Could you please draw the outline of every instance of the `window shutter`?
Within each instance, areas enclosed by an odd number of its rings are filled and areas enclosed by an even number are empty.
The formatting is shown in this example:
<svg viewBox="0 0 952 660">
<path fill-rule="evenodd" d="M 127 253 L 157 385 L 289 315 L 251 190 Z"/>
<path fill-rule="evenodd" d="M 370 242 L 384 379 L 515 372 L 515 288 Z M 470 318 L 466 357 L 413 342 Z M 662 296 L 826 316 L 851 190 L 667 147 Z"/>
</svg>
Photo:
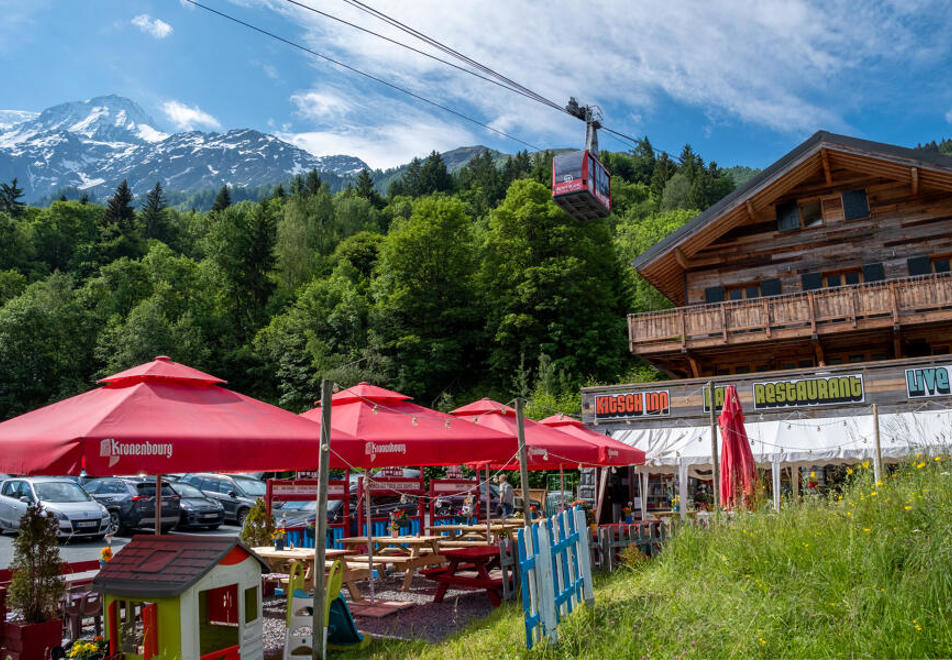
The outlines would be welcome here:
<svg viewBox="0 0 952 660">
<path fill-rule="evenodd" d="M 874 263 L 872 264 L 867 264 L 862 266 L 864 282 L 869 282 L 883 280 L 885 279 L 884 267 L 882 263 Z"/>
<path fill-rule="evenodd" d="M 760 285 L 761 295 L 768 296 L 780 295 L 781 291 L 781 283 L 779 278 L 770 279 L 761 281 Z"/>
<path fill-rule="evenodd" d="M 724 299 L 724 292 L 723 287 L 707 287 L 705 290 L 705 302 L 708 303 L 722 302 Z"/>
<path fill-rule="evenodd" d="M 822 275 L 819 273 L 806 273 L 801 275 L 802 290 L 804 291 L 822 288 Z"/>
<path fill-rule="evenodd" d="M 799 210 L 796 201 L 793 201 L 782 204 L 776 205 L 777 223 L 777 230 L 783 232 L 799 229 L 800 223 Z"/>
<path fill-rule="evenodd" d="M 842 196 L 844 209 L 845 219 L 849 220 L 869 217 L 869 212 L 867 194 L 865 190 L 843 192 Z"/>
<path fill-rule="evenodd" d="M 932 272 L 930 258 L 927 256 L 921 256 L 907 259 L 908 272 L 910 276 L 926 275 Z"/>
</svg>

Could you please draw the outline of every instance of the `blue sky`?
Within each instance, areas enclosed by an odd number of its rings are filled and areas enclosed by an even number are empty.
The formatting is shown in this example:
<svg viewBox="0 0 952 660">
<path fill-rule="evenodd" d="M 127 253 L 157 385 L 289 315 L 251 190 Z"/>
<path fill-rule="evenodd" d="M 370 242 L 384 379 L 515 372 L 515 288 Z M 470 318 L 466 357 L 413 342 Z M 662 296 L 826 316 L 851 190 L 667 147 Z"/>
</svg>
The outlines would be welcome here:
<svg viewBox="0 0 952 660">
<path fill-rule="evenodd" d="M 849 2 L 800 0 L 732 1 L 608 0 L 592 3 L 532 0 L 523 2 L 397 1 L 367 0 L 369 4 L 561 104 L 571 95 L 600 104 L 608 126 L 634 136 L 648 135 L 656 147 L 677 154 L 686 142 L 718 164 L 764 167 L 820 128 L 905 146 L 952 135 L 952 39 L 952 3 L 943 1 Z M 162 130 L 255 128 L 275 134 L 318 155 L 344 153 L 361 157 L 373 167 L 391 167 L 428 152 L 481 143 L 511 153 L 523 146 L 178 0 L 115 1 L 0 0 L 1 110 L 38 111 L 61 102 L 114 93 L 139 102 Z M 553 110 L 281 0 L 201 0 L 206 4 L 429 97 L 540 147 L 579 146 L 584 139 L 584 125 Z M 412 39 L 340 0 L 299 1 L 409 43 Z M 603 134 L 601 148 L 620 151 L 628 146 Z"/>
</svg>

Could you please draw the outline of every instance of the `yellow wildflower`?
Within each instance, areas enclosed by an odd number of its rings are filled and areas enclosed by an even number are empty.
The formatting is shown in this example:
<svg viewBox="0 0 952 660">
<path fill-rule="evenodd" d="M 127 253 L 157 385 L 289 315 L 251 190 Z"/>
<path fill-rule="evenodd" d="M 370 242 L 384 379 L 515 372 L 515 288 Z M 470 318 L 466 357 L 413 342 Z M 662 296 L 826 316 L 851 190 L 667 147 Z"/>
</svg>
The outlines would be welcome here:
<svg viewBox="0 0 952 660">
<path fill-rule="evenodd" d="M 812 470 L 809 474 L 810 478 L 816 478 L 815 472 L 813 471 Z"/>
<path fill-rule="evenodd" d="M 868 460 L 864 460 L 862 464 L 863 469 L 868 469 L 870 464 L 870 461 Z"/>
<path fill-rule="evenodd" d="M 883 484 L 884 483 L 880 480 L 878 480 L 875 485 L 878 487 L 881 487 Z"/>
<path fill-rule="evenodd" d="M 871 496 L 876 496 L 878 495 L 878 491 L 872 491 L 870 495 Z"/>
<path fill-rule="evenodd" d="M 766 640 L 761 637 L 758 637 L 758 639 L 762 646 L 767 644 Z"/>
<path fill-rule="evenodd" d="M 853 469 L 848 467 L 846 471 L 847 475 L 852 475 L 854 471 L 853 470 Z"/>
<path fill-rule="evenodd" d="M 921 462 L 915 465 L 916 469 L 921 469 L 926 466 L 924 462 Z"/>
<path fill-rule="evenodd" d="M 941 456 L 937 456 L 933 459 L 937 462 L 941 461 L 942 459 L 942 457 Z"/>
<path fill-rule="evenodd" d="M 864 528 L 864 532 L 868 532 L 867 533 L 871 532 L 871 529 L 869 528 Z"/>
<path fill-rule="evenodd" d="M 910 510 L 912 507 L 909 505 L 907 505 L 903 508 L 906 510 Z"/>
</svg>

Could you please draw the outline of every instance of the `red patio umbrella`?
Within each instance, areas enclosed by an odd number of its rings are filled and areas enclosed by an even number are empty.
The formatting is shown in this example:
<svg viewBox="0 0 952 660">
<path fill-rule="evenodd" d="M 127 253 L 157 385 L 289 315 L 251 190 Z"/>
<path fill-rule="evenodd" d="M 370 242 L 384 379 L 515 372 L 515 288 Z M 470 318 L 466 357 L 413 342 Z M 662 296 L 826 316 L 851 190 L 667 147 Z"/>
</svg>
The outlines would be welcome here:
<svg viewBox="0 0 952 660">
<path fill-rule="evenodd" d="M 640 465 L 645 463 L 645 453 L 641 450 L 633 447 L 590 429 L 579 420 L 560 413 L 540 420 L 539 423 L 556 429 L 570 436 L 595 444 L 599 449 L 599 460 L 601 465 L 610 466 L 617 466 Z"/>
<path fill-rule="evenodd" d="M 735 385 L 727 385 L 724 402 L 719 420 L 722 436 L 720 475 L 720 494 L 722 504 L 729 509 L 741 503 L 751 506 L 751 501 L 757 481 L 756 469 L 744 423 L 744 416 Z"/>
<path fill-rule="evenodd" d="M 332 396 L 332 428 L 342 431 L 341 437 L 333 436 L 330 448 L 332 468 L 357 467 L 362 468 L 454 465 L 495 461 L 504 462 L 517 453 L 517 445 L 514 436 L 455 418 L 450 415 L 415 404 L 409 396 L 366 383 L 361 383 Z M 320 421 L 321 411 L 319 406 L 301 414 L 304 419 Z"/>
<path fill-rule="evenodd" d="M 320 426 L 295 414 L 222 387 L 223 380 L 160 356 L 150 362 L 99 380 L 103 386 L 0 423 L 0 473 L 78 475 L 84 469 L 91 477 L 143 473 L 155 475 L 186 471 L 239 472 L 250 471 L 309 470 L 317 469 Z M 333 438 L 338 441 L 346 437 L 345 432 L 335 428 Z"/>
<path fill-rule="evenodd" d="M 529 419 L 524 419 L 524 427 L 528 466 L 528 470 L 558 469 L 562 467 L 574 467 L 578 465 L 602 465 L 599 454 L 599 447 L 592 442 L 567 435 L 558 430 Z M 512 408 L 488 398 L 484 398 L 451 411 L 454 416 L 473 421 L 479 425 L 509 434 L 511 438 L 515 438 L 517 432 L 516 411 Z M 514 456 L 511 460 L 492 460 L 489 465 L 494 469 L 519 469 L 518 457 Z M 476 464 L 481 461 L 469 461 Z"/>
</svg>

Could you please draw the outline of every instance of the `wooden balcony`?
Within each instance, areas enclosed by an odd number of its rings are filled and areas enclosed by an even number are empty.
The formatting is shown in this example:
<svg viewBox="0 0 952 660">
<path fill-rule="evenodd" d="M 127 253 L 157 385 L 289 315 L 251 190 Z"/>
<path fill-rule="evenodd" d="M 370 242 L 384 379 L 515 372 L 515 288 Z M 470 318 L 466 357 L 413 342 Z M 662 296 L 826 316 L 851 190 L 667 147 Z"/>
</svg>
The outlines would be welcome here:
<svg viewBox="0 0 952 660">
<path fill-rule="evenodd" d="M 752 343 L 804 338 L 891 327 L 898 330 L 903 326 L 952 321 L 952 274 L 942 273 L 816 290 L 784 295 L 691 306 L 668 310 L 629 315 L 628 321 L 631 352 L 643 355 L 728 346 L 741 346 Z"/>
</svg>

